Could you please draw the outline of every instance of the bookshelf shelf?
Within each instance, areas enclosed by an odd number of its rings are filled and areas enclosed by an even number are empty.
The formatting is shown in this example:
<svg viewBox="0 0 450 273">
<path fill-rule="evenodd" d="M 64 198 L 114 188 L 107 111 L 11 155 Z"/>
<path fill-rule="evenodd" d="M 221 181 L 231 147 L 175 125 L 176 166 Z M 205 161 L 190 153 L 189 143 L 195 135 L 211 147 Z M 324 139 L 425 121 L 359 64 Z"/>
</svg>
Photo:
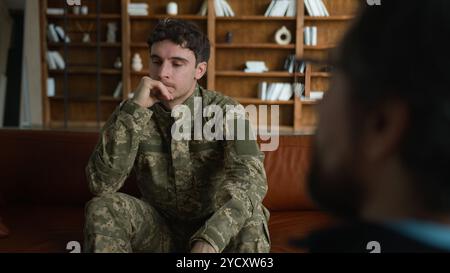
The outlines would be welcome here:
<svg viewBox="0 0 450 273">
<path fill-rule="evenodd" d="M 216 17 L 217 22 L 218 21 L 231 21 L 229 22 L 236 21 L 265 21 L 269 22 L 278 21 L 295 21 L 297 17 L 283 16 L 270 16 L 272 17 L 264 16 L 260 16 L 256 15 L 252 16 L 250 15 L 246 15 L 248 16 L 244 16 L 224 17 Z"/>
<path fill-rule="evenodd" d="M 89 97 L 87 96 L 83 97 L 69 97 L 68 100 L 71 101 L 95 101 L 97 100 L 96 97 L 92 96 Z M 98 99 L 101 101 L 108 102 L 121 102 L 122 100 L 122 98 L 115 98 L 111 96 L 102 96 Z M 56 95 L 58 96 L 53 96 L 47 97 L 51 100 L 64 100 L 64 96 L 62 96 Z"/>
<path fill-rule="evenodd" d="M 68 74 L 93 74 L 93 75 L 97 74 L 97 70 L 92 68 L 69 68 L 67 71 Z M 103 75 L 120 75 L 122 74 L 120 70 L 108 69 L 102 69 L 98 71 L 98 72 Z M 64 74 L 65 72 L 65 70 L 49 70 L 49 74 Z"/>
<path fill-rule="evenodd" d="M 49 19 L 60 20 L 64 20 L 64 18 L 66 18 L 70 20 L 96 20 L 97 18 L 97 14 L 78 15 L 72 14 L 67 14 L 65 15 L 47 15 L 48 20 Z M 121 18 L 121 14 L 101 14 L 100 13 L 99 18 L 105 20 L 114 20 L 112 19 L 120 20 Z"/>
<path fill-rule="evenodd" d="M 207 16 L 191 15 L 169 15 L 161 14 L 157 14 L 155 15 L 148 15 L 140 16 L 138 15 L 134 16 L 130 16 L 130 19 L 133 20 L 158 20 L 168 18 L 180 19 L 187 20 L 207 20 Z"/>
<path fill-rule="evenodd" d="M 346 21 L 354 19 L 354 16 L 350 15 L 337 15 L 333 16 L 305 16 L 305 22 L 314 21 Z"/>
<path fill-rule="evenodd" d="M 85 48 L 83 47 L 90 48 L 96 48 L 98 44 L 94 43 L 90 43 L 74 42 L 63 44 L 65 43 L 48 43 L 48 47 L 51 48 L 57 48 L 66 46 L 69 47 L 76 47 Z M 109 43 L 103 42 L 99 44 L 100 47 L 104 47 L 109 48 L 107 47 L 116 48 L 121 48 L 121 44 L 119 43 Z"/>
<path fill-rule="evenodd" d="M 294 105 L 294 100 L 283 101 L 279 100 L 263 100 L 255 98 L 248 98 L 238 97 L 234 97 L 238 102 L 244 105 L 250 104 L 261 105 Z"/>
<path fill-rule="evenodd" d="M 274 78 L 293 78 L 295 75 L 293 73 L 289 73 L 284 71 L 275 71 L 260 73 L 251 73 L 239 71 L 217 71 L 216 74 L 217 76 L 226 77 L 260 77 L 265 78 L 263 77 Z M 304 77 L 304 73 L 297 73 L 297 76 L 302 77 Z"/>
<path fill-rule="evenodd" d="M 295 44 L 284 45 L 280 45 L 273 43 L 260 43 L 248 44 L 240 43 L 232 44 L 218 43 L 217 45 L 216 43 L 216 48 L 223 49 L 238 49 L 242 48 L 247 49 L 295 49 Z"/>
</svg>

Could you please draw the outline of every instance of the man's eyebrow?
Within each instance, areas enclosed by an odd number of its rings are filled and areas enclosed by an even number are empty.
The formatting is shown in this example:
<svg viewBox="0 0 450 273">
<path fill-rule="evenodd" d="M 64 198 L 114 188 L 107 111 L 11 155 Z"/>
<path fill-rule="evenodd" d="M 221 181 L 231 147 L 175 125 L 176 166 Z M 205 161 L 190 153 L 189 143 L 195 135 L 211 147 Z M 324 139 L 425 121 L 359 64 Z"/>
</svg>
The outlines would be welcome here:
<svg viewBox="0 0 450 273">
<path fill-rule="evenodd" d="M 176 57 L 178 56 L 169 58 L 170 60 L 174 60 L 181 61 L 187 63 L 189 62 L 189 60 L 185 58 L 181 57 Z M 154 58 L 162 59 L 161 57 L 155 54 L 152 54 L 151 56 L 152 60 Z"/>
</svg>

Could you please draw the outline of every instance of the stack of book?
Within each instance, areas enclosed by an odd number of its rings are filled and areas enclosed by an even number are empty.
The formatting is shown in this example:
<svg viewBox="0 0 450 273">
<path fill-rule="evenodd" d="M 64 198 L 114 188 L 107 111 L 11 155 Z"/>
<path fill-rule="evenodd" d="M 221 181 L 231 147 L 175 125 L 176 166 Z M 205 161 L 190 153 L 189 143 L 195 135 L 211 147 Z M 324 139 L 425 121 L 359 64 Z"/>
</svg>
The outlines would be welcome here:
<svg viewBox="0 0 450 273">
<path fill-rule="evenodd" d="M 223 17 L 231 17 L 235 16 L 235 14 L 228 2 L 225 0 L 214 0 L 214 7 L 216 16 Z M 208 0 L 204 0 L 199 12 L 198 11 L 198 15 L 202 16 L 206 16 L 207 14 L 208 4 Z"/>
<path fill-rule="evenodd" d="M 323 98 L 324 92 L 322 91 L 310 91 L 310 93 L 309 97 L 303 96 L 303 95 L 300 97 L 301 101 L 314 101 L 321 100 Z"/>
<path fill-rule="evenodd" d="M 128 14 L 131 16 L 147 16 L 148 14 L 148 4 L 146 3 L 129 3 L 128 6 Z"/>
<path fill-rule="evenodd" d="M 247 61 L 246 63 L 246 67 L 244 70 L 245 72 L 250 73 L 261 73 L 269 71 L 264 61 Z"/>
<path fill-rule="evenodd" d="M 304 44 L 310 46 L 317 46 L 317 26 L 308 26 L 304 28 Z"/>
<path fill-rule="evenodd" d="M 272 0 L 264 15 L 264 16 L 268 17 L 275 16 L 296 16 L 297 2 L 297 0 Z"/>
<path fill-rule="evenodd" d="M 48 24 L 48 26 L 47 37 L 50 42 L 56 42 L 54 43 L 60 42 L 60 39 L 63 42 L 69 43 L 70 42 L 70 38 L 66 35 L 62 27 L 58 26 L 56 26 L 53 24 Z"/>
<path fill-rule="evenodd" d="M 311 16 L 330 16 L 330 15 L 325 5 L 322 0 L 304 0 L 304 2 L 306 9 L 307 13 Z"/>
</svg>

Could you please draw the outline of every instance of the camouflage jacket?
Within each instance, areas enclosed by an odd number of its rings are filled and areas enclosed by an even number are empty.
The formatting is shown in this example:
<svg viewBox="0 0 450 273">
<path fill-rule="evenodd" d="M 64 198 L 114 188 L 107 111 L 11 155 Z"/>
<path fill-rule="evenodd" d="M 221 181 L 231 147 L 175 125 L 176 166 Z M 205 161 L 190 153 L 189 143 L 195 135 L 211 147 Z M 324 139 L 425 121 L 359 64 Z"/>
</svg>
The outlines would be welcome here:
<svg viewBox="0 0 450 273">
<path fill-rule="evenodd" d="M 264 155 L 259 149 L 255 140 L 246 139 L 242 140 L 175 140 L 171 135 L 171 128 L 175 120 L 161 105 L 155 104 L 147 110 L 130 101 L 126 101 L 116 109 L 101 131 L 99 141 L 88 163 L 86 170 L 91 192 L 96 195 L 115 192 L 120 189 L 130 172 L 134 169 L 142 197 L 167 218 L 191 221 L 195 220 L 202 221 L 201 227 L 191 238 L 191 242 L 200 239 L 207 241 L 220 253 L 237 234 L 247 220 L 256 220 L 262 222 L 266 228 L 269 214 L 262 202 L 267 190 L 267 182 L 263 163 Z M 194 113 L 194 97 L 202 98 L 201 108 L 210 105 L 217 105 L 225 110 L 225 105 L 239 105 L 234 100 L 216 92 L 206 90 L 197 85 L 194 94 L 183 103 Z"/>
</svg>

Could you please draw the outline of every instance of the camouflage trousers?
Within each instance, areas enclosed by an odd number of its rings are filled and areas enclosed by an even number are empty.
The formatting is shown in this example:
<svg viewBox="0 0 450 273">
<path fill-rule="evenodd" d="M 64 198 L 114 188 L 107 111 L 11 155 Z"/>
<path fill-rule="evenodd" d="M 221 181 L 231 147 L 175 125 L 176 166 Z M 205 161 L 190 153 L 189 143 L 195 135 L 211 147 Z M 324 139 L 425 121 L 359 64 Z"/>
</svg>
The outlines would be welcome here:
<svg viewBox="0 0 450 273">
<path fill-rule="evenodd" d="M 144 201 L 122 193 L 113 193 L 96 197 L 87 203 L 85 212 L 84 247 L 84 252 L 160 252 L 189 252 L 190 248 L 189 243 L 190 237 L 200 228 L 203 223 L 176 223 L 161 216 L 156 209 Z M 266 225 L 255 221 L 248 221 L 236 237 L 232 239 L 223 252 L 243 253 L 264 252 L 270 252 L 270 241 Z"/>
</svg>

